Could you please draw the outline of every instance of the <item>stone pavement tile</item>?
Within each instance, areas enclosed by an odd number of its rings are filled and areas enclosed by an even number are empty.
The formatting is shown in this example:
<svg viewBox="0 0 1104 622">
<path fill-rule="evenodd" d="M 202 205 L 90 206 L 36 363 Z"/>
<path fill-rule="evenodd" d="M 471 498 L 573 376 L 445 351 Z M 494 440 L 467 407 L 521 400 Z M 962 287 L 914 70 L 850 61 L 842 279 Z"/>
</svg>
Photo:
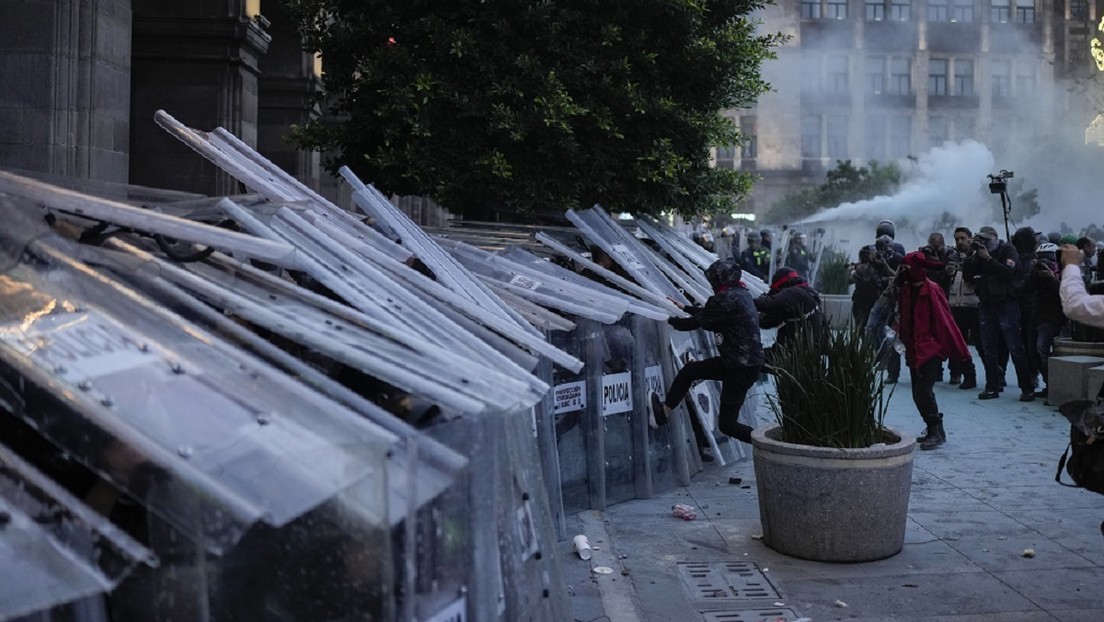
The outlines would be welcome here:
<svg viewBox="0 0 1104 622">
<path fill-rule="evenodd" d="M 917 616 L 900 613 L 889 616 L 867 617 L 856 618 L 839 615 L 834 618 L 825 618 L 833 620 L 845 620 L 849 622 L 1055 622 L 1055 618 L 1050 613 L 1043 611 L 1033 611 L 1029 612 L 1009 612 L 957 615 Z M 1099 622 L 1099 618 L 1091 618 L 1092 622 Z M 1083 622 L 1088 622 L 1090 618 L 1085 618 Z M 1095 612 L 1098 616 L 1100 611 Z"/>
<path fill-rule="evenodd" d="M 662 564 L 672 560 L 725 560 L 730 554 L 725 541 L 712 524 L 705 520 L 684 521 L 672 516 L 668 522 L 611 522 L 607 527 L 618 554 L 629 554 L 629 559 L 636 558 L 652 559 Z"/>
<path fill-rule="evenodd" d="M 1040 608 L 988 573 L 976 572 L 948 576 L 943 574 L 921 575 L 883 575 L 836 579 L 785 581 L 779 586 L 785 593 L 785 602 L 816 622 L 835 620 L 892 620 L 896 616 L 913 616 L 927 621 L 937 616 L 967 616 L 971 614 L 1003 615 L 992 620 L 1014 619 L 1012 613 L 1040 613 Z M 847 604 L 846 609 L 835 606 L 837 599 Z"/>
<path fill-rule="evenodd" d="M 1059 447 L 1052 461 L 1041 460 L 1037 451 L 1006 451 L 983 456 L 955 454 L 941 449 L 935 452 L 927 452 L 914 461 L 914 470 L 939 479 L 961 488 L 990 487 L 1020 484 L 1024 485 L 1052 483 L 1061 449 Z M 942 455 L 929 458 L 929 453 L 938 453 Z"/>
<path fill-rule="evenodd" d="M 990 572 L 1007 571 L 1035 571 L 1060 570 L 1064 572 L 1068 569 L 1075 568 L 1094 567 L 1095 565 L 1084 557 L 1046 538 L 1037 532 L 1025 528 L 1019 531 L 1002 534 L 1007 539 L 999 540 L 1000 535 L 970 536 L 945 540 L 948 544 L 982 568 Z M 1026 549 L 1033 549 L 1036 555 L 1030 558 L 1022 556 Z"/>
<path fill-rule="evenodd" d="M 657 521 L 668 522 L 672 520 L 678 520 L 671 515 L 671 507 L 678 503 L 696 506 L 696 502 L 691 495 L 682 488 L 678 488 L 679 494 L 653 498 L 628 501 L 608 506 L 604 512 L 605 517 L 609 522 L 636 521 Z"/>
<path fill-rule="evenodd" d="M 1098 502 L 1098 508 L 1067 508 L 1022 512 L 1013 515 L 1016 520 L 1034 529 L 1050 539 L 1071 551 L 1079 554 L 1097 565 L 1104 566 L 1104 539 L 1098 527 L 1104 518 L 1104 507 L 1100 507 Z"/>
<path fill-rule="evenodd" d="M 936 486 L 913 486 L 910 492 L 910 513 L 919 511 L 928 512 L 939 512 L 950 513 L 960 511 L 978 511 L 991 510 L 992 508 L 966 491 L 945 484 Z"/>
<path fill-rule="evenodd" d="M 566 517 L 567 530 L 570 537 L 557 543 L 557 552 L 559 556 L 563 581 L 568 591 L 572 614 L 577 621 L 585 622 L 601 619 L 605 613 L 596 579 L 591 570 L 591 562 L 580 559 L 573 549 L 572 537 L 584 531 L 576 514 Z"/>
<path fill-rule="evenodd" d="M 1023 534 L 1032 531 L 1021 522 L 1002 512 L 992 509 L 950 512 L 938 512 L 919 510 L 914 508 L 909 517 L 922 525 L 938 538 L 946 540 L 955 540 L 965 537 L 1007 537 L 1013 534 Z"/>
<path fill-rule="evenodd" d="M 1104 583 L 1104 568 L 1094 567 L 1090 568 L 1071 568 L 1056 572 L 1017 571 L 995 572 L 994 576 L 1044 610 L 1059 609 L 1079 609 L 1098 608 L 1097 620 L 1104 619 L 1104 599 L 1101 594 Z"/>
<path fill-rule="evenodd" d="M 1074 507 L 1078 500 L 1070 496 L 1068 489 L 1055 483 L 1052 478 L 1048 483 L 1026 486 L 1021 486 L 1006 482 L 1003 486 L 978 488 L 961 487 L 963 491 L 993 508 L 1009 513 L 1026 511 Z M 1095 503 L 1103 506 L 1098 498 Z"/>
<path fill-rule="evenodd" d="M 1104 618 L 1104 611 L 1098 608 L 1094 609 L 1072 610 L 1052 610 L 1049 612 L 1054 618 L 1060 622 L 1098 622 Z"/>
</svg>

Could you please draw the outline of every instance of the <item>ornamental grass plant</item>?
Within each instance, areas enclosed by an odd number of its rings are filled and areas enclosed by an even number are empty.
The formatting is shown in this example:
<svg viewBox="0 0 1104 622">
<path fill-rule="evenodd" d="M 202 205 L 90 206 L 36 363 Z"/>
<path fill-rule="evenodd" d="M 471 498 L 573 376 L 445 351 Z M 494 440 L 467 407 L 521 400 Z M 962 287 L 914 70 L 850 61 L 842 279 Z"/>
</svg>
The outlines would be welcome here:
<svg viewBox="0 0 1104 622">
<path fill-rule="evenodd" d="M 773 349 L 768 361 L 774 369 L 777 392 L 769 397 L 770 405 L 782 430 L 782 442 L 825 447 L 850 448 L 866 448 L 878 443 L 896 442 L 884 427 L 884 421 L 892 388 L 878 371 L 878 340 L 852 322 L 840 330 L 819 329 L 805 322 L 792 340 Z"/>
<path fill-rule="evenodd" d="M 822 294 L 843 295 L 848 293 L 849 285 L 848 279 L 851 265 L 847 254 L 832 247 L 827 247 L 823 251 L 816 277 L 816 289 Z"/>
</svg>

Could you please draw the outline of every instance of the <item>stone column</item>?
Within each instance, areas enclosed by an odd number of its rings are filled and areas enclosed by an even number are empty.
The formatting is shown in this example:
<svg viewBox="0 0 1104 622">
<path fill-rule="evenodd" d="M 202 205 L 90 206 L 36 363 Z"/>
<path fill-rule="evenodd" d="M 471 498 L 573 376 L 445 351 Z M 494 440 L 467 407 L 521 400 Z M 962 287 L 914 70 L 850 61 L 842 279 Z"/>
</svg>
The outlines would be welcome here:
<svg viewBox="0 0 1104 622">
<path fill-rule="evenodd" d="M 320 79 L 315 74 L 314 56 L 303 52 L 295 25 L 280 2 L 268 2 L 263 5 L 264 16 L 270 21 L 269 32 L 273 40 L 260 63 L 257 141 L 257 149 L 266 157 L 299 180 L 315 190 L 319 190 L 320 158 L 318 153 L 298 149 L 288 140 L 292 126 L 302 124 L 318 116 L 319 112 L 313 98 L 321 89 Z"/>
<path fill-rule="evenodd" d="M 126 182 L 127 174 L 130 74 L 130 0 L 0 0 L 0 69 L 0 166 L 105 181 Z"/>
<path fill-rule="evenodd" d="M 160 0 L 134 0 L 132 80 L 131 183 L 216 195 L 235 194 L 245 191 L 238 182 L 215 168 L 155 124 L 153 118 L 156 110 L 163 109 L 186 125 L 203 130 L 223 127 L 251 146 L 257 144 L 259 60 L 268 49 L 270 37 L 266 31 L 268 23 L 262 16 L 248 16 L 244 1 L 193 0 L 189 2 L 164 2 Z"/>
</svg>

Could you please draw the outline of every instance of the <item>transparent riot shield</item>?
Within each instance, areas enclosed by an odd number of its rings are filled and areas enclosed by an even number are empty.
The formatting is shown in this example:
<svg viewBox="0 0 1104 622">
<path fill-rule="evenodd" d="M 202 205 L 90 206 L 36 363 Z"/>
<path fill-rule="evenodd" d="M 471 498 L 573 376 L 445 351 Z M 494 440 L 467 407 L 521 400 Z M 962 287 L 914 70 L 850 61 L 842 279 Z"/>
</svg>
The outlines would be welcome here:
<svg viewBox="0 0 1104 622">
<path fill-rule="evenodd" d="M 552 416 L 554 437 L 559 462 L 560 494 L 565 513 L 569 514 L 590 508 L 590 481 L 588 447 L 589 436 L 588 429 L 589 419 L 587 414 L 592 406 L 591 387 L 594 381 L 589 373 L 591 368 L 589 364 L 576 373 L 560 367 L 554 367 L 552 371 L 553 401 Z M 580 359 L 587 360 L 588 346 L 588 335 L 596 330 L 599 324 L 595 321 L 575 319 L 576 327 L 569 331 L 552 331 L 549 338 L 552 344 Z"/>
</svg>

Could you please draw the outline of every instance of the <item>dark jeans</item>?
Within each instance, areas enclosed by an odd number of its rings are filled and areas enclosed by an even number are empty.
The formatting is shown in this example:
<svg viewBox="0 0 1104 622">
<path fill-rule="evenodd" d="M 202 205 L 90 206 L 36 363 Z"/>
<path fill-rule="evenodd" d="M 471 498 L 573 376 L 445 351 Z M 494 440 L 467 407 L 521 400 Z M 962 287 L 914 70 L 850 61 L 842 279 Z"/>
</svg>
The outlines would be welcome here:
<svg viewBox="0 0 1104 622">
<path fill-rule="evenodd" d="M 926 421 L 931 418 L 939 416 L 940 412 L 935 395 L 934 386 L 941 372 L 942 362 L 939 358 L 932 358 L 918 368 L 909 368 L 913 401 L 920 414 Z"/>
<path fill-rule="evenodd" d="M 722 382 L 720 405 L 718 413 L 718 427 L 723 434 L 750 444 L 752 428 L 738 421 L 740 410 L 744 402 L 748 391 L 759 377 L 761 365 L 742 367 L 726 367 L 720 357 L 712 358 L 688 363 L 680 369 L 667 392 L 665 403 L 669 408 L 674 408 L 686 395 L 694 381 L 703 380 L 716 380 Z"/>
<path fill-rule="evenodd" d="M 986 392 L 998 392 L 1001 388 L 1001 382 L 1004 376 L 999 360 L 999 354 L 1002 337 L 1016 371 L 1018 385 L 1022 393 L 1034 393 L 1034 383 L 1021 335 L 1021 321 L 1019 304 L 1014 300 L 1000 302 L 982 302 L 979 306 L 979 320 L 984 352 Z"/>
<path fill-rule="evenodd" d="M 984 347 L 980 336 L 979 315 L 977 307 L 951 307 L 952 315 L 963 337 L 968 345 L 975 345 L 979 357 L 984 363 Z M 975 367 L 971 358 L 969 362 L 949 361 L 949 367 L 952 375 L 966 375 Z"/>
<path fill-rule="evenodd" d="M 1039 369 L 1043 378 L 1044 383 L 1048 384 L 1048 365 L 1049 359 L 1053 352 L 1053 347 L 1055 339 L 1061 334 L 1064 325 L 1044 322 L 1037 325 L 1036 330 L 1036 340 L 1035 347 L 1039 360 Z"/>
</svg>

